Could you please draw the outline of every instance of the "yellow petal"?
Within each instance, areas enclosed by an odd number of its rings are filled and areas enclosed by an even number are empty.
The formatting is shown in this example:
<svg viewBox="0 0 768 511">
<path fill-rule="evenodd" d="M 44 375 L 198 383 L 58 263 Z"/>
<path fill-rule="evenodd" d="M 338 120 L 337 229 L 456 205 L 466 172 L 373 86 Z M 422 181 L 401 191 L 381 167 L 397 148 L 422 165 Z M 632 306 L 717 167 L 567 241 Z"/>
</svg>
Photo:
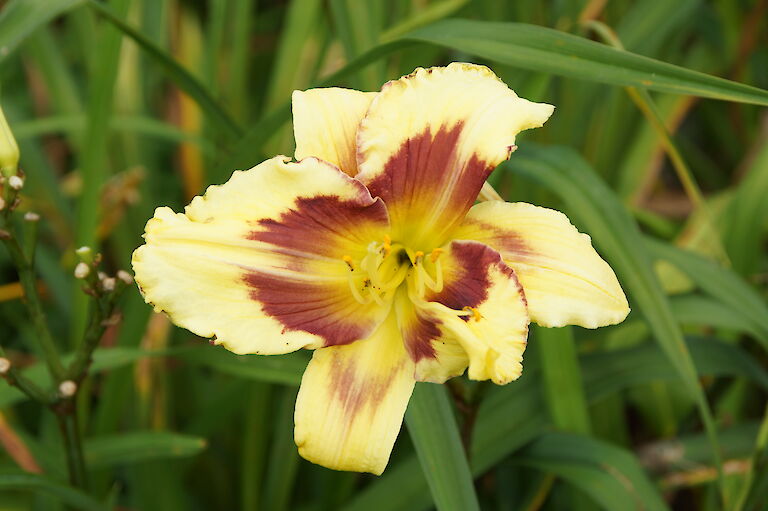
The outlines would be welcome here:
<svg viewBox="0 0 768 511">
<path fill-rule="evenodd" d="M 372 199 L 362 185 L 327 163 L 314 159 L 307 159 L 299 163 L 288 163 L 286 157 L 276 157 L 248 171 L 236 172 L 226 184 L 209 188 L 204 196 L 195 198 L 183 213 L 175 213 L 168 208 L 158 208 L 146 227 L 146 243 L 134 252 L 133 265 L 137 281 L 147 302 L 153 304 L 156 311 L 166 312 L 176 324 L 204 337 L 215 337 L 216 342 L 237 353 L 280 354 L 303 348 L 349 343 L 368 336 L 384 318 L 387 310 L 375 304 L 362 305 L 351 295 L 344 256 L 362 257 L 370 240 L 382 238 L 388 226 L 386 210 L 381 201 Z"/>
<path fill-rule="evenodd" d="M 507 264 L 514 269 L 524 289 L 532 321 L 547 327 L 558 327 L 566 325 L 578 325 L 589 329 L 621 322 L 629 312 L 627 300 L 612 269 L 594 250 L 589 236 L 578 232 L 565 215 L 557 211 L 524 203 L 508 203 L 493 201 L 476 205 L 469 211 L 464 224 L 452 235 L 459 239 L 471 239 L 485 243 L 499 251 Z"/>
<path fill-rule="evenodd" d="M 447 233 L 460 223 L 467 211 L 471 207 L 490 172 L 511 153 L 518 131 L 541 126 L 554 111 L 551 105 L 533 103 L 520 98 L 484 66 L 455 63 L 444 68 L 418 69 L 412 74 L 386 84 L 375 98 L 360 125 L 357 141 L 359 178 L 369 188 L 373 196 L 380 196 L 389 208 L 393 231 L 392 240 L 403 242 L 415 250 L 429 250 L 447 241 Z"/>
<path fill-rule="evenodd" d="M 406 354 L 394 315 L 388 318 L 370 338 L 350 345 L 323 348 L 316 351 L 303 377 L 295 412 L 295 439 L 300 455 L 310 461 L 333 469 L 366 472 L 380 475 L 386 466 L 414 386 L 413 364 Z"/>
<path fill-rule="evenodd" d="M 501 385 L 520 377 L 522 356 L 526 343 L 529 319 L 524 294 L 513 270 L 506 265 L 496 251 L 485 245 L 471 241 L 453 241 L 440 258 L 442 275 L 442 287 L 426 293 L 423 300 L 413 300 L 414 292 L 409 293 L 414 303 L 410 309 L 397 302 L 397 310 L 407 350 L 416 364 L 416 379 L 422 381 L 442 382 L 462 372 L 469 365 L 469 377 L 476 380 L 490 379 Z"/>
<path fill-rule="evenodd" d="M 296 145 L 295 156 L 297 160 L 313 156 L 324 160 L 335 165 L 350 176 L 357 175 L 356 148 L 356 137 L 359 124 L 376 93 L 369 93 L 339 88 L 321 88 L 302 91 L 294 91 L 292 97 L 293 122 Z"/>
</svg>

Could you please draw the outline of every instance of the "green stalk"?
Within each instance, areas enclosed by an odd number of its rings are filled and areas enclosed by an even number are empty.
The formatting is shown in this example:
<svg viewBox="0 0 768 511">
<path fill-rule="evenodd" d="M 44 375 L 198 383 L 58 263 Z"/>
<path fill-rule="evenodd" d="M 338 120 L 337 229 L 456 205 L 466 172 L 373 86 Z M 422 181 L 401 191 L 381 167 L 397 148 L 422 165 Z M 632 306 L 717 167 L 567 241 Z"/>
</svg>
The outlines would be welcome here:
<svg viewBox="0 0 768 511">
<path fill-rule="evenodd" d="M 66 457 L 70 483 L 77 488 L 85 489 L 87 486 L 87 477 L 81 439 L 80 430 L 78 424 L 76 405 L 77 400 L 75 395 L 68 399 L 58 407 L 56 411 L 57 419 L 64 443 Z"/>
<path fill-rule="evenodd" d="M 726 265 L 730 267 L 730 260 L 715 225 L 713 217 L 703 197 L 701 190 L 688 166 L 666 127 L 662 117 L 647 90 L 634 87 L 625 87 L 625 90 L 630 98 L 657 133 L 681 184 L 686 194 L 696 210 L 702 211 L 706 225 L 715 243 L 718 258 Z M 593 29 L 605 42 L 620 50 L 624 50 L 624 46 L 610 27 L 599 21 L 589 21 L 586 26 Z"/>
<path fill-rule="evenodd" d="M 33 262 L 27 259 L 22 248 L 19 243 L 9 215 L 5 215 L 4 224 L 6 230 L 10 236 L 2 239 L 17 270 L 24 293 L 24 301 L 36 334 L 36 338 L 39 350 L 43 355 L 54 382 L 60 382 L 64 376 L 64 368 L 47 324 L 36 285 Z"/>
<path fill-rule="evenodd" d="M 27 378 L 24 374 L 11 365 L 2 376 L 9 385 L 16 387 L 32 399 L 43 404 L 51 404 L 51 396 L 47 393 L 31 380 Z M 2 346 L 0 346 L 0 357 L 10 362 Z"/>
<path fill-rule="evenodd" d="M 711 231 L 720 257 L 726 264 L 730 265 L 730 261 L 714 226 L 713 221 L 704 201 L 700 190 L 679 151 L 670 136 L 659 114 L 654 107 L 652 99 L 646 90 L 640 90 L 634 87 L 624 87 L 628 94 L 662 138 L 662 141 L 679 178 L 689 198 L 696 208 L 700 208 Z M 714 419 L 703 392 L 697 390 L 694 395 L 703 421 L 708 438 L 713 448 L 713 457 L 717 469 L 718 479 L 718 488 L 723 508 L 729 509 L 721 453 L 719 447 Z M 624 50 L 622 43 L 610 27 L 601 22 L 591 21 L 584 25 L 593 29 L 605 42 L 618 49 Z"/>
<path fill-rule="evenodd" d="M 270 386 L 263 383 L 255 383 L 250 385 L 244 423 L 243 440 L 241 456 L 241 508 L 245 511 L 259 510 L 261 497 L 262 481 L 265 465 L 266 442 L 268 437 L 266 433 L 269 426 L 269 420 L 271 416 L 268 412 L 270 397 Z"/>
</svg>

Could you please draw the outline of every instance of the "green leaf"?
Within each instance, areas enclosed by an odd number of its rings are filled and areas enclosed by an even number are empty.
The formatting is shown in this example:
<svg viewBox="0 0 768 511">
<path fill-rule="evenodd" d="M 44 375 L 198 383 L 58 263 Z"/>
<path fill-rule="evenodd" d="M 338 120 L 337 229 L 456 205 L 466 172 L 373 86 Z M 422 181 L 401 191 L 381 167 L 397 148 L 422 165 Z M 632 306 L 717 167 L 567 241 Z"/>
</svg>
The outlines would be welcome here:
<svg viewBox="0 0 768 511">
<path fill-rule="evenodd" d="M 145 51 L 149 57 L 156 61 L 161 69 L 171 78 L 175 84 L 195 100 L 211 121 L 225 133 L 231 137 L 239 137 L 242 133 L 240 126 L 233 120 L 229 114 L 214 98 L 205 86 L 168 54 L 161 49 L 146 36 L 123 21 L 120 16 L 96 0 L 89 0 L 88 5 L 101 16 L 112 24 L 124 34 L 129 37 Z"/>
<path fill-rule="evenodd" d="M 634 511 L 641 509 L 649 511 L 669 509 L 633 455 L 620 448 L 589 437 L 556 432 L 542 434 L 513 459 L 514 463 L 548 472 L 564 479 L 574 486 L 581 489 L 606 509 L 619 511 L 623 510 Z"/>
<path fill-rule="evenodd" d="M 535 343 L 538 347 L 541 355 L 541 366 L 546 400 L 553 422 L 558 429 L 576 433 L 588 434 L 590 430 L 590 420 L 583 389 L 582 376 L 572 331 L 571 327 L 555 328 L 544 328 L 533 325 Z"/>
<path fill-rule="evenodd" d="M 593 353 L 583 357 L 582 362 L 589 401 L 594 402 L 630 387 L 654 381 L 678 382 L 679 378 L 671 364 L 653 344 L 644 344 L 631 348 Z M 736 346 L 711 338 L 702 339 L 688 339 L 687 344 L 698 372 L 703 375 L 714 376 L 744 376 L 768 392 L 768 372 L 757 362 L 745 352 Z"/>
<path fill-rule="evenodd" d="M 761 334 L 758 339 L 762 341 L 764 347 L 768 350 L 768 306 L 757 292 L 732 270 L 725 268 L 710 260 L 698 254 L 678 248 L 651 238 L 646 238 L 645 242 L 652 255 L 657 258 L 665 260 L 673 264 L 695 282 L 703 291 L 736 309 L 745 317 L 751 321 L 751 327 Z"/>
<path fill-rule="evenodd" d="M 542 379 L 535 351 L 526 357 L 526 367 L 521 378 L 507 387 L 493 387 L 480 406 L 473 434 L 471 464 L 472 474 L 477 477 L 536 437 L 550 426 L 548 415 L 543 407 Z M 656 345 L 648 344 L 638 347 L 580 356 L 580 365 L 583 369 L 585 392 L 588 401 L 592 403 L 631 387 L 658 381 L 679 382 L 678 373 Z M 391 467 L 374 483 L 358 494 L 344 511 L 398 511 L 427 509 L 430 505 L 427 490 L 427 483 L 414 456 Z M 688 348 L 700 374 L 744 376 L 764 387 L 768 382 L 768 373 L 739 348 L 725 343 L 703 339 L 688 341 Z M 696 456 L 712 460 L 711 446 L 706 454 L 699 444 Z"/>
<path fill-rule="evenodd" d="M 10 0 L 0 12 L 0 66 L 4 63 L 10 54 L 34 31 L 54 18 L 71 9 L 82 4 L 86 0 Z"/>
<path fill-rule="evenodd" d="M 718 298 L 693 294 L 677 295 L 670 297 L 670 302 L 674 314 L 680 324 L 684 325 L 707 326 L 747 333 L 757 339 L 764 337 L 759 328 L 754 325 L 751 318 L 740 309 L 724 303 Z"/>
<path fill-rule="evenodd" d="M 582 159 L 574 152 L 566 148 L 554 147 L 541 148 L 528 144 L 522 151 L 518 151 L 506 166 L 528 178 L 540 182 L 563 199 L 572 219 L 584 227 L 619 276 L 619 280 L 630 295 L 630 305 L 639 308 L 659 344 L 676 370 L 684 387 L 697 404 L 700 415 L 711 438 L 713 451 L 718 452 L 715 429 L 710 409 L 699 383 L 697 372 L 665 293 L 654 272 L 640 232 L 629 212 L 625 209 L 617 197 Z"/>
<path fill-rule="evenodd" d="M 54 497 L 64 504 L 78 510 L 87 511 L 106 511 L 110 509 L 88 495 L 61 483 L 52 480 L 44 476 L 20 471 L 7 471 L 0 473 L 0 492 L 7 491 L 30 491 L 36 494 L 46 494 Z"/>
<path fill-rule="evenodd" d="M 113 369 L 127 365 L 143 357 L 160 356 L 167 353 L 163 351 L 148 351 L 132 348 L 106 348 L 94 350 L 93 361 L 88 373 L 92 374 Z M 50 387 L 50 377 L 44 364 L 38 362 L 23 370 L 25 377 L 42 388 Z M 27 396 L 14 387 L 4 384 L 0 386 L 0 409 L 21 401 L 26 400 Z M 61 358 L 66 365 L 74 358 L 71 354 Z"/>
<path fill-rule="evenodd" d="M 768 105 L 768 91 L 716 77 L 610 47 L 584 38 L 549 28 L 521 23 L 503 23 L 457 19 L 440 21 L 407 34 L 404 39 L 439 45 L 495 62 L 531 70 L 621 86 L 632 86 L 667 92 L 762 105 Z"/>
<path fill-rule="evenodd" d="M 219 372 L 252 380 L 296 386 L 300 385 L 302 376 L 308 362 L 307 353 L 299 352 L 278 356 L 246 355 L 237 355 L 222 348 L 203 344 L 199 346 L 180 348 L 172 351 L 173 355 L 189 363 L 208 367 Z"/>
<path fill-rule="evenodd" d="M 196 455 L 206 447 L 206 440 L 199 437 L 169 432 L 147 431 L 140 431 L 101 436 L 87 439 L 84 446 L 86 462 L 89 468 L 102 468 L 125 465 L 153 460 L 190 457 Z"/>
<path fill-rule="evenodd" d="M 417 383 L 406 412 L 406 422 L 410 436 L 415 446 L 423 473 L 426 478 L 436 506 L 439 511 L 447 511 L 451 510 L 464 511 L 479 510 L 479 504 L 475 493 L 473 481 L 445 387 L 428 383 Z"/>
<path fill-rule="evenodd" d="M 757 153 L 751 161 L 745 177 L 736 189 L 733 198 L 728 206 L 723 231 L 723 239 L 735 269 L 744 275 L 754 272 L 758 266 L 759 258 L 762 254 L 763 228 L 765 220 L 768 216 L 768 150 L 768 128 L 764 128 L 757 142 L 759 149 Z"/>
</svg>

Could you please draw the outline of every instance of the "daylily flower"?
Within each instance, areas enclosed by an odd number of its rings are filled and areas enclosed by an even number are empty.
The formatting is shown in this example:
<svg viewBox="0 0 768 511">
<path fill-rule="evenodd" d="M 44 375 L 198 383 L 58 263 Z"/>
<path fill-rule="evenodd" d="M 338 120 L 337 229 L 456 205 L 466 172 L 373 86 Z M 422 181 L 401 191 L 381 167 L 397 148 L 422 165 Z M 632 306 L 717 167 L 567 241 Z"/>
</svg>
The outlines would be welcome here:
<svg viewBox="0 0 768 511">
<path fill-rule="evenodd" d="M 517 132 L 544 124 L 554 107 L 521 99 L 484 66 L 454 63 L 444 68 L 422 69 L 385 85 L 377 94 L 334 88 L 293 92 L 293 108 L 297 163 L 279 155 L 247 171 L 237 171 L 225 185 L 211 187 L 179 213 L 161 206 L 146 226 L 146 243 L 132 255 L 136 278 L 147 302 L 185 328 L 239 354 L 283 354 L 303 348 L 316 350 L 302 380 L 295 411 L 295 441 L 303 458 L 334 469 L 383 473 L 416 380 L 440 383 L 468 371 L 469 378 L 504 384 L 519 377 L 529 321 L 551 327 L 573 324 L 593 328 L 622 321 L 628 313 L 627 301 L 614 273 L 562 213 L 523 203 L 487 202 L 473 205 L 489 173 L 514 150 Z"/>
</svg>

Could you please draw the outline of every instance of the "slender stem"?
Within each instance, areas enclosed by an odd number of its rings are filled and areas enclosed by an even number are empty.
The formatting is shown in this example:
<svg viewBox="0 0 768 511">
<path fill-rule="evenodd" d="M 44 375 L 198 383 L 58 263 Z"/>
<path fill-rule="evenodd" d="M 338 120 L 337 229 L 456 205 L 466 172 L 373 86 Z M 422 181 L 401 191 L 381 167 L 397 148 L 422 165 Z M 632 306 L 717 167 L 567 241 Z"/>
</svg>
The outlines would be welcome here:
<svg viewBox="0 0 768 511">
<path fill-rule="evenodd" d="M 64 443 L 66 457 L 69 475 L 70 483 L 75 487 L 83 489 L 87 488 L 87 477 L 76 408 L 76 396 L 72 396 L 58 405 L 54 410 L 56 414 Z"/>
<path fill-rule="evenodd" d="M 656 108 L 653 100 L 647 90 L 634 87 L 625 87 L 625 91 L 633 102 L 657 133 L 680 182 L 687 196 L 696 210 L 700 211 L 704 218 L 704 222 L 712 237 L 718 258 L 729 267 L 730 261 L 714 222 L 713 217 L 704 199 L 703 194 L 694 177 Z M 604 23 L 593 20 L 585 23 L 587 27 L 593 30 L 607 43 L 617 49 L 624 50 L 623 45 L 613 30 Z"/>
<path fill-rule="evenodd" d="M 15 235 L 11 221 L 6 221 L 6 227 L 11 236 L 2 239 L 16 267 L 24 293 L 24 302 L 26 306 L 36 333 L 36 340 L 44 356 L 49 370 L 55 382 L 59 382 L 63 379 L 64 371 L 59 355 L 47 324 L 36 285 L 36 280 L 34 274 L 33 262 L 27 259 Z"/>
<path fill-rule="evenodd" d="M 730 261 L 723 246 L 701 192 L 690 170 L 681 155 L 655 107 L 652 99 L 646 90 L 641 90 L 634 87 L 625 87 L 627 93 L 646 118 L 658 132 L 672 164 L 689 198 L 696 208 L 703 213 L 705 221 L 711 232 L 720 259 L 726 264 L 730 266 Z M 703 392 L 698 389 L 694 396 L 703 421 L 707 437 L 713 449 L 713 457 L 716 467 L 718 479 L 718 487 L 723 509 L 728 509 L 728 498 L 725 488 L 725 479 L 722 456 L 719 446 L 715 423 Z M 624 47 L 616 33 L 607 25 L 599 21 L 593 20 L 583 24 L 587 27 L 595 31 L 603 41 L 615 48 L 623 51 Z"/>
<path fill-rule="evenodd" d="M 92 304 L 87 327 L 84 335 L 83 340 L 76 351 L 75 358 L 66 370 L 66 378 L 74 381 L 78 384 L 84 378 L 91 363 L 93 352 L 98 346 L 103 334 L 107 327 L 114 308 L 114 297 L 117 293 L 106 297 L 98 297 L 94 299 Z"/>
<path fill-rule="evenodd" d="M 33 400 L 46 404 L 52 403 L 52 396 L 47 393 L 36 384 L 11 365 L 8 369 L 2 376 L 9 385 L 16 387 Z M 8 359 L 4 350 L 0 346 L 0 357 Z"/>
</svg>

